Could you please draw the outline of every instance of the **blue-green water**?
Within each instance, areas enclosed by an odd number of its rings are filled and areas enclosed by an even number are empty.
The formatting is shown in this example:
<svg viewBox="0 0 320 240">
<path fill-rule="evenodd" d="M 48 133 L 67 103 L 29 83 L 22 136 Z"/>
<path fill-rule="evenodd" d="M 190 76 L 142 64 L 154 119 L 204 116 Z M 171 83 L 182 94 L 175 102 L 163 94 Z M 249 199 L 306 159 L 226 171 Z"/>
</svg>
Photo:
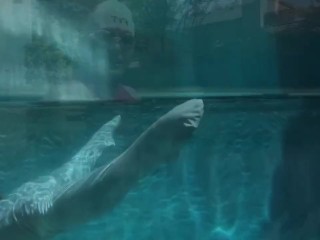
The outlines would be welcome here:
<svg viewBox="0 0 320 240">
<path fill-rule="evenodd" d="M 299 123 L 304 129 L 303 120 L 318 117 L 320 111 L 317 98 L 307 101 L 300 99 L 245 99 L 236 99 L 205 100 L 205 114 L 200 126 L 191 140 L 184 149 L 178 161 L 162 167 L 140 182 L 112 212 L 55 238 L 55 240 L 88 239 L 100 240 L 105 239 L 169 239 L 252 240 L 261 239 L 269 232 L 266 222 L 271 218 L 270 211 L 282 212 L 272 205 L 271 199 L 281 203 L 281 193 L 278 197 L 276 187 L 281 181 L 272 184 L 273 175 L 277 166 L 288 155 L 288 136 L 293 132 L 299 132 Z M 23 183 L 53 170 L 69 159 L 90 137 L 100 126 L 119 113 L 122 117 L 122 123 L 115 136 L 116 146 L 103 155 L 103 159 L 111 160 L 127 148 L 135 138 L 155 120 L 182 100 L 146 100 L 138 104 L 126 105 L 111 103 L 69 104 L 9 105 L 1 104 L 0 109 L 1 118 L 0 131 L 0 150 L 1 158 L 0 167 L 1 191 L 4 195 Z M 310 189 L 307 200 L 303 198 L 294 202 L 287 202 L 289 216 L 297 216 L 290 213 L 289 206 L 301 207 L 303 213 L 307 214 L 318 206 L 316 193 L 312 190 L 318 183 L 302 178 L 300 182 Z M 308 224 L 301 214 L 297 219 L 305 223 L 292 226 L 284 224 L 290 232 L 303 232 L 306 240 L 319 238 L 309 238 L 312 227 L 306 229 L 301 226 Z M 290 197 L 299 196 L 301 187 L 297 186 L 295 191 L 290 191 L 290 183 L 287 188 Z M 295 176 L 293 169 L 298 164 L 289 165 L 290 177 L 292 183 Z M 309 152 L 315 155 L 318 148 L 316 143 L 312 143 Z M 269 239 L 288 239 L 278 233 L 274 233 Z M 302 147 L 300 155 L 311 156 L 304 152 L 307 148 Z M 316 131 L 318 127 L 310 125 L 309 129 Z M 306 136 L 301 134 L 301 147 Z M 303 176 L 303 172 L 297 172 L 296 178 Z M 307 174 L 311 174 L 311 170 L 306 168 Z M 311 161 L 304 159 L 309 166 Z"/>
</svg>

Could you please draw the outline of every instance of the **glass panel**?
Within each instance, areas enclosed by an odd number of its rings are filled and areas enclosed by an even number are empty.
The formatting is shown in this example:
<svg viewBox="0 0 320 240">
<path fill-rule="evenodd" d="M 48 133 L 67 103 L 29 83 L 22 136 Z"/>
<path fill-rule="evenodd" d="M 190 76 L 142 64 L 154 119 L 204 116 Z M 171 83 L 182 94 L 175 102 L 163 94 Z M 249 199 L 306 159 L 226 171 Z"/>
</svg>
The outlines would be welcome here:
<svg viewBox="0 0 320 240">
<path fill-rule="evenodd" d="M 320 117 L 318 57 L 320 53 L 320 0 L 90 0 L 1 0 L 0 15 L 0 240 L 134 239 L 267 240 L 320 240 L 320 205 L 319 182 Z"/>
</svg>

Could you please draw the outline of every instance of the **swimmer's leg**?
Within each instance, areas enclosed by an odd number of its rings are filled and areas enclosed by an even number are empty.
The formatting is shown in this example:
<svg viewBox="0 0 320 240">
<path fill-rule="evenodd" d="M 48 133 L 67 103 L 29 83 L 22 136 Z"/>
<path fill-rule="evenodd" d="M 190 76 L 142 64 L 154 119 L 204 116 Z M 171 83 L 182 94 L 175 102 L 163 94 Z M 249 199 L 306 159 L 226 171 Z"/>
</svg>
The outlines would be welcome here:
<svg viewBox="0 0 320 240">
<path fill-rule="evenodd" d="M 52 208 L 48 213 L 45 219 L 52 226 L 57 229 L 61 229 L 61 227 L 66 227 L 85 222 L 110 210 L 120 201 L 137 182 L 158 166 L 169 161 L 177 159 L 185 141 L 191 137 L 193 132 L 198 126 L 203 114 L 203 102 L 200 100 L 192 100 L 178 106 L 162 117 L 144 132 L 124 153 L 107 165 L 99 168 L 92 172 L 89 177 L 74 184 L 65 189 L 55 200 Z"/>
<path fill-rule="evenodd" d="M 96 162 L 106 148 L 107 147 L 115 145 L 113 134 L 115 130 L 119 125 L 121 118 L 120 116 L 116 116 L 110 121 L 103 125 L 92 137 L 87 143 L 71 160 L 55 171 L 51 174 L 58 180 L 60 185 L 64 186 L 72 182 L 80 179 L 89 174 L 95 166 Z"/>
<path fill-rule="evenodd" d="M 159 165 L 178 158 L 180 151 L 185 143 L 190 137 L 199 124 L 203 114 L 203 104 L 202 100 L 191 100 L 174 108 L 149 127 L 125 152 L 115 159 L 109 164 L 98 168 L 82 179 L 70 184 L 66 187 L 60 190 L 58 194 L 53 197 L 53 204 L 48 207 L 43 211 L 28 212 L 25 208 L 27 204 L 20 204 L 15 207 L 11 213 L 13 220 L 5 225 L 0 226 L 0 237 L 4 236 L 10 239 L 20 240 L 47 239 L 74 226 L 88 221 L 112 209 L 128 192 L 138 181 L 147 175 Z M 33 238 L 27 238 L 25 234 L 32 234 Z M 15 238 L 12 236 L 19 236 Z"/>
</svg>

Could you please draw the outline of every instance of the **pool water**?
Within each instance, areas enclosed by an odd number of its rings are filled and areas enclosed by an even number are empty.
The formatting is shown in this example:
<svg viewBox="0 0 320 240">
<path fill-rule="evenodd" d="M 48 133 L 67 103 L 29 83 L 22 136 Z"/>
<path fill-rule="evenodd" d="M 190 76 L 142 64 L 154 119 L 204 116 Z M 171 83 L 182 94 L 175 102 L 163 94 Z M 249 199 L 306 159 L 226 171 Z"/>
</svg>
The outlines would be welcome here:
<svg viewBox="0 0 320 240">
<path fill-rule="evenodd" d="M 307 171 L 317 170 L 317 165 L 313 168 L 302 167 L 304 163 L 289 165 L 290 175 L 284 175 L 287 181 L 288 198 L 282 198 L 276 187 L 283 182 L 275 173 L 288 154 L 291 133 L 299 132 L 299 127 L 305 128 L 304 122 L 311 118 L 320 119 L 320 110 L 319 99 L 283 98 L 240 98 L 205 99 L 205 114 L 199 128 L 184 148 L 178 161 L 161 167 L 139 183 L 113 211 L 54 238 L 55 240 L 88 239 L 102 240 L 106 239 L 127 240 L 198 239 L 208 240 L 309 239 L 319 239 L 317 234 L 304 216 L 314 209 L 318 209 L 317 196 L 314 190 L 317 185 L 315 180 L 303 178 L 303 168 Z M 120 114 L 122 118 L 121 124 L 115 135 L 116 145 L 103 154 L 99 164 L 110 161 L 122 152 L 155 120 L 174 106 L 182 102 L 182 99 L 153 99 L 130 105 L 109 102 L 79 103 L 0 104 L 0 121 L 0 193 L 5 195 L 25 182 L 50 172 L 65 162 L 80 149 L 97 129 L 116 115 Z M 284 211 L 291 217 L 291 221 L 283 221 L 282 228 L 270 227 L 276 225 L 275 215 Z M 303 186 L 290 187 L 295 178 L 301 177 Z M 315 142 L 308 151 L 315 155 L 318 148 Z M 295 201 L 288 200 L 305 193 L 309 196 Z M 315 132 L 318 128 L 315 120 L 313 125 L 309 125 L 310 132 Z M 301 132 L 300 138 L 302 146 L 305 137 Z M 299 214 L 294 212 L 298 208 L 304 209 Z M 300 168 L 295 176 L 294 166 Z M 301 156 L 311 156 L 300 151 Z M 295 219 L 304 223 L 294 224 Z M 310 165 L 311 160 L 304 162 Z"/>
</svg>

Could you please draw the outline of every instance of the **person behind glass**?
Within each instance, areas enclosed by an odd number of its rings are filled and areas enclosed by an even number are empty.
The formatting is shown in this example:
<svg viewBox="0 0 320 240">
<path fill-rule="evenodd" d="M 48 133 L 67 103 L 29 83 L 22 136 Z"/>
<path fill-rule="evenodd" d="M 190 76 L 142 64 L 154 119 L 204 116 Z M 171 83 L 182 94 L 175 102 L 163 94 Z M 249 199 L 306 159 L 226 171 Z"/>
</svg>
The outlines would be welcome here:
<svg viewBox="0 0 320 240">
<path fill-rule="evenodd" d="M 90 39 L 93 44 L 99 44 L 98 51 L 104 51 L 105 56 L 109 65 L 108 70 L 108 78 L 109 76 L 108 86 L 111 96 L 114 100 L 135 102 L 140 99 L 139 98 L 135 90 L 127 85 L 123 84 L 123 79 L 125 71 L 127 70 L 131 62 L 134 49 L 134 43 L 135 29 L 132 14 L 129 8 L 125 4 L 120 2 L 117 0 L 107 0 L 98 5 L 91 16 L 90 22 L 95 31 L 90 34 Z"/>
</svg>

